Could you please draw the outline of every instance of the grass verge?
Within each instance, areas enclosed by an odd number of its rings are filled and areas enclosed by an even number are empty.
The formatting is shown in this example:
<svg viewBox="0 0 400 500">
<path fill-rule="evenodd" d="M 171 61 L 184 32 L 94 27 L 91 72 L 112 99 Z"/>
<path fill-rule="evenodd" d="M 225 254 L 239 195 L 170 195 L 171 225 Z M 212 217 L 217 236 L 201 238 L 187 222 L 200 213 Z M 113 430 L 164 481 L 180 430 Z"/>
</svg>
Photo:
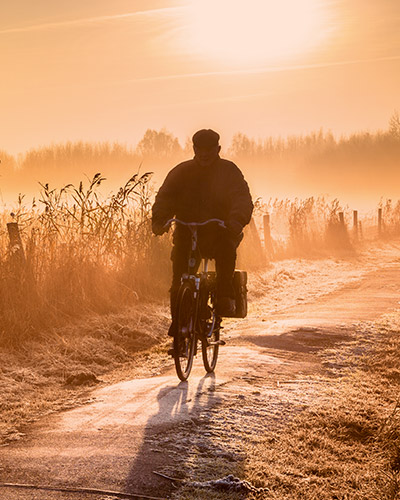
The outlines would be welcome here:
<svg viewBox="0 0 400 500">
<path fill-rule="evenodd" d="M 252 380 L 251 389 L 241 395 L 222 398 L 219 404 L 209 410 L 202 426 L 197 428 L 197 441 L 193 436 L 185 463 L 180 465 L 181 476 L 188 482 L 173 495 L 174 500 L 192 499 L 224 500 L 259 498 L 294 500 L 301 498 L 309 500 L 394 500 L 400 498 L 400 403 L 399 398 L 400 310 L 375 323 L 363 325 L 350 333 L 346 342 L 319 353 L 321 375 L 304 376 L 267 388 L 267 381 L 260 378 Z M 258 488 L 267 488 L 257 493 L 244 489 L 229 492 L 196 486 L 195 482 L 221 479 L 230 473 Z"/>
<path fill-rule="evenodd" d="M 93 385 L 123 379 L 125 371 L 127 377 L 154 375 L 162 370 L 164 365 L 169 362 L 165 356 L 166 345 L 165 336 L 169 319 L 166 307 L 160 304 L 139 304 L 135 307 L 127 308 L 120 313 L 101 316 L 93 316 L 85 320 L 80 320 L 61 328 L 51 330 L 23 343 L 17 350 L 14 346 L 0 348 L 0 443 L 21 438 L 27 424 L 46 414 L 80 404 L 88 398 L 89 390 Z"/>
</svg>

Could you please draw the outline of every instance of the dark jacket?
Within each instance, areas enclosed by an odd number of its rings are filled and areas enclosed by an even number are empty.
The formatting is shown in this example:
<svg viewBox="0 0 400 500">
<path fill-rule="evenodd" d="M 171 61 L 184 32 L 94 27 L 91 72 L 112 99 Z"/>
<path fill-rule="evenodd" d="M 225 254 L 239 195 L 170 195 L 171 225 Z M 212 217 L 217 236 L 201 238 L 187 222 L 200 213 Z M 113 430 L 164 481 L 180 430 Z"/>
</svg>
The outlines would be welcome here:
<svg viewBox="0 0 400 500">
<path fill-rule="evenodd" d="M 239 168 L 233 162 L 219 158 L 211 167 L 202 167 L 193 159 L 180 164 L 170 171 L 158 192 L 152 210 L 153 233 L 159 234 L 160 230 L 168 220 L 174 216 L 186 222 L 201 222 L 211 218 L 218 218 L 233 226 L 241 228 L 250 222 L 253 206 L 248 186 Z"/>
</svg>

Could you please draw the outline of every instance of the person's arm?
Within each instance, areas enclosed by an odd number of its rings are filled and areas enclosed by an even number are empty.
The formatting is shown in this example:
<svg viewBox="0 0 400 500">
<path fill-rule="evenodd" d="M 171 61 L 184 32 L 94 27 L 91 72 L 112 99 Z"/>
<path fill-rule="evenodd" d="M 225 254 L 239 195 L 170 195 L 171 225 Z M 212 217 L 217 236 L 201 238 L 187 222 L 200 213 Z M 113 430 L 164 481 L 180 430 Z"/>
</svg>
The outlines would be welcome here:
<svg viewBox="0 0 400 500">
<path fill-rule="evenodd" d="M 174 218 L 176 206 L 175 204 L 177 192 L 176 170 L 174 168 L 167 176 L 157 194 L 152 209 L 152 230 L 155 235 L 161 235 L 169 229 L 165 228 L 165 224 L 169 219 Z"/>
<path fill-rule="evenodd" d="M 244 226 L 250 222 L 253 209 L 253 204 L 249 188 L 240 169 L 236 165 L 232 172 L 232 176 L 230 194 L 230 210 L 226 225 L 230 231 L 236 234 L 240 234 Z"/>
</svg>

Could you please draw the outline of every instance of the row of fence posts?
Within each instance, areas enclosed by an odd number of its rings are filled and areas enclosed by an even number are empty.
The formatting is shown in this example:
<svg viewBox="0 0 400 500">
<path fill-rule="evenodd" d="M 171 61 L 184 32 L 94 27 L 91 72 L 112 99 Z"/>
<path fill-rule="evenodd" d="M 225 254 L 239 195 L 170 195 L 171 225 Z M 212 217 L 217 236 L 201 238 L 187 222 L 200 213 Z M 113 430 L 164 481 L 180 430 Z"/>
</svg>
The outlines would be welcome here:
<svg viewBox="0 0 400 500">
<path fill-rule="evenodd" d="M 17 222 L 7 223 L 7 229 L 10 242 L 11 254 L 13 259 L 16 264 L 21 265 L 25 264 L 25 255 L 22 242 L 18 224 Z M 264 250 L 267 257 L 272 258 L 274 253 L 273 244 L 273 240 L 271 234 L 271 221 L 270 214 L 266 213 L 263 217 Z M 353 210 L 353 238 L 356 240 L 363 237 L 363 230 L 361 221 L 358 218 L 358 210 Z M 383 232 L 383 213 L 382 208 L 378 208 L 378 237 L 381 237 Z M 339 212 L 339 222 L 344 228 L 345 226 L 344 212 Z M 251 230 L 252 234 L 258 233 L 254 222 L 252 219 Z M 258 245 L 262 245 L 260 241 Z"/>
<path fill-rule="evenodd" d="M 273 241 L 271 235 L 271 221 L 270 214 L 268 213 L 263 216 L 263 224 L 264 246 L 265 253 L 267 258 L 271 259 L 274 253 L 273 246 Z M 353 222 L 352 235 L 355 241 L 363 238 L 363 229 L 362 224 L 358 217 L 358 211 L 353 209 Z M 378 237 L 382 237 L 384 225 L 383 216 L 383 212 L 382 208 L 378 208 Z M 339 212 L 339 224 L 345 228 L 345 221 L 344 212 Z"/>
</svg>

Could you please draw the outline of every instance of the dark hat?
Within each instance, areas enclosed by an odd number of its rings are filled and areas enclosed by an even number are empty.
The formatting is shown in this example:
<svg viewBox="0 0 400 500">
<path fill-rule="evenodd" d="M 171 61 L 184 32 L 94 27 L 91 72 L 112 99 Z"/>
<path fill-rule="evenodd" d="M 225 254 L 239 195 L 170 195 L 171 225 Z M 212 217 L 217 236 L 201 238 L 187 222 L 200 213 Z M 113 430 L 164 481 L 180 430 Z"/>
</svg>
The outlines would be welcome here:
<svg viewBox="0 0 400 500">
<path fill-rule="evenodd" d="M 193 135 L 192 139 L 194 146 L 202 148 L 211 148 L 217 146 L 219 142 L 220 137 L 218 133 L 210 129 L 201 129 Z"/>
</svg>

